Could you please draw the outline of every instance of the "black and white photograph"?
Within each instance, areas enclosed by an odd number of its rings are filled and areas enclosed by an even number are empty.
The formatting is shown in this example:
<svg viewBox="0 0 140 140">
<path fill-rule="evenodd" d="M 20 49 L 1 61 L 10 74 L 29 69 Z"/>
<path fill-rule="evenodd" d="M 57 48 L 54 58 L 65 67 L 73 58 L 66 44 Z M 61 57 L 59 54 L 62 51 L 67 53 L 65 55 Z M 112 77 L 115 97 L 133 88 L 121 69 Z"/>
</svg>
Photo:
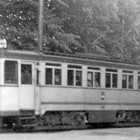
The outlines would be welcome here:
<svg viewBox="0 0 140 140">
<path fill-rule="evenodd" d="M 0 0 L 0 140 L 140 140 L 140 0 Z"/>
</svg>

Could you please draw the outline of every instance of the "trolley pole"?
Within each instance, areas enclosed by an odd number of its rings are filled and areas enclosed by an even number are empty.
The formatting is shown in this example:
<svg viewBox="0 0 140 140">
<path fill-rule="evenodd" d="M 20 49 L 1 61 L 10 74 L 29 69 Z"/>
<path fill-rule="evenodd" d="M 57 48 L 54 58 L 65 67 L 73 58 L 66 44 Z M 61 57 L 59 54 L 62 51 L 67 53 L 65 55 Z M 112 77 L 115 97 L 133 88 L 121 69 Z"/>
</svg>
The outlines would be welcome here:
<svg viewBox="0 0 140 140">
<path fill-rule="evenodd" d="M 39 24 L 37 25 L 39 25 L 38 29 L 39 27 L 39 32 L 38 37 L 39 35 L 38 39 L 39 37 L 38 43 L 39 47 L 39 51 L 42 51 L 43 49 L 43 28 L 44 14 L 44 0 L 39 0 Z"/>
</svg>

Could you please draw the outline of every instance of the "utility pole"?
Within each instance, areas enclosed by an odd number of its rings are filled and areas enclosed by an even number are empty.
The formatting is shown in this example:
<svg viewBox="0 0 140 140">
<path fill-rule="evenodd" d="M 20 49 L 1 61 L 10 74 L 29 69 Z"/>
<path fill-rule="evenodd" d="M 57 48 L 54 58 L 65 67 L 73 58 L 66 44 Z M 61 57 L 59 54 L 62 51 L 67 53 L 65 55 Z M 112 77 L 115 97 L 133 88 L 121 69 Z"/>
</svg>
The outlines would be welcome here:
<svg viewBox="0 0 140 140">
<path fill-rule="evenodd" d="M 43 49 L 43 29 L 44 15 L 44 0 L 39 0 L 39 24 L 37 25 L 39 25 L 38 29 L 39 27 L 39 31 L 38 38 L 39 38 L 38 43 L 39 47 L 39 51 L 42 51 Z"/>
</svg>

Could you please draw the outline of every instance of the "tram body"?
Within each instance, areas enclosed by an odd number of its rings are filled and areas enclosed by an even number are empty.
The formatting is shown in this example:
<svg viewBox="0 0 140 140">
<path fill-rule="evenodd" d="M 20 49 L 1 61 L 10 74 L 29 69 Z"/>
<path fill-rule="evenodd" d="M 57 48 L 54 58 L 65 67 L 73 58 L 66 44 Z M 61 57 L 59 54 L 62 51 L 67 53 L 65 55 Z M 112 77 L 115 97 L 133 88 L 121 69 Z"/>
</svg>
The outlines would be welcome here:
<svg viewBox="0 0 140 140">
<path fill-rule="evenodd" d="M 83 123 L 112 123 L 116 122 L 120 119 L 124 120 L 124 116 L 128 113 L 127 119 L 131 118 L 132 119 L 136 118 L 136 121 L 140 121 L 140 86 L 139 88 L 140 80 L 140 65 L 136 64 L 130 64 L 118 61 L 114 61 L 102 60 L 93 58 L 79 57 L 75 56 L 75 57 L 64 55 L 41 54 L 36 52 L 7 50 L 1 49 L 0 56 L 0 113 L 1 127 L 5 123 L 15 121 L 14 117 L 15 118 L 30 116 L 36 116 L 40 118 L 46 114 L 45 121 L 54 122 L 55 120 L 55 124 L 59 123 L 61 117 L 61 123 L 67 123 L 71 121 L 73 124 L 73 119 L 77 115 L 79 119 L 82 116 Z M 28 71 L 29 75 L 24 75 Z M 8 122 L 8 121 L 10 117 L 12 121 Z M 52 116 L 54 118 L 52 121 Z M 59 117 L 59 121 L 57 120 Z M 76 121 L 76 123 L 80 120 Z"/>
</svg>

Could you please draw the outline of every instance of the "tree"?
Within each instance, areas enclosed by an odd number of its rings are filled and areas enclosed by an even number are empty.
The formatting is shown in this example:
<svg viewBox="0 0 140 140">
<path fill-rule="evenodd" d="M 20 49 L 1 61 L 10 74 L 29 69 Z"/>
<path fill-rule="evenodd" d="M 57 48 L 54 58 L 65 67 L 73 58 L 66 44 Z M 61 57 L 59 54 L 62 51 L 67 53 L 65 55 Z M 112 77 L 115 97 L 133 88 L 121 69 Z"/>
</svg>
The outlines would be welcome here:
<svg viewBox="0 0 140 140">
<path fill-rule="evenodd" d="M 37 34 L 37 24 L 36 16 L 38 12 L 36 5 L 33 5 L 31 1 L 21 0 L 9 0 L 2 2 L 2 0 L 1 1 L 0 5 L 1 9 L 0 14 L 1 14 L 0 19 L 0 26 L 1 24 L 0 30 L 1 36 L 2 38 L 6 38 L 8 42 L 10 48 L 17 49 L 27 49 L 31 50 L 35 48 L 33 47 L 36 47 Z"/>
<path fill-rule="evenodd" d="M 45 0 L 44 7 L 44 16 L 43 39 L 43 49 L 48 51 L 63 52 L 75 53 L 75 52 L 98 53 L 109 55 L 110 57 L 114 57 L 122 59 L 135 59 L 139 56 L 140 48 L 140 5 L 139 0 Z M 0 0 L 0 32 L 1 38 L 6 38 L 10 47 L 14 49 L 26 49 L 35 50 L 38 46 L 38 9 L 39 5 L 38 0 Z"/>
<path fill-rule="evenodd" d="M 15 49 L 21 49 L 36 50 L 38 46 L 38 14 L 39 4 L 37 0 L 5 0 L 1 0 L 0 3 L 1 10 L 0 13 L 1 14 L 0 19 L 0 23 L 1 27 L 0 28 L 0 32 L 1 38 L 6 38 L 8 42 L 10 48 Z M 53 12 L 53 8 L 50 8 L 50 0 L 46 0 L 44 6 L 44 25 L 43 44 L 44 50 L 58 51 L 65 52 L 72 52 L 72 50 L 68 47 L 72 46 L 77 47 L 81 47 L 81 44 L 76 40 L 80 37 L 77 35 L 72 34 L 74 33 L 67 33 L 62 29 L 61 20 L 60 18 L 56 16 Z"/>
<path fill-rule="evenodd" d="M 137 55 L 134 55 L 137 50 L 138 52 L 139 46 L 139 30 L 138 28 L 140 8 L 136 1 L 134 0 L 103 0 L 91 0 L 85 1 L 87 0 L 82 0 L 83 2 L 83 7 L 85 14 L 86 12 L 85 24 L 84 33 L 86 41 L 86 46 L 87 44 L 90 52 L 92 51 L 90 50 L 96 51 L 110 55 L 111 57 L 115 57 L 123 59 L 129 59 Z"/>
</svg>

